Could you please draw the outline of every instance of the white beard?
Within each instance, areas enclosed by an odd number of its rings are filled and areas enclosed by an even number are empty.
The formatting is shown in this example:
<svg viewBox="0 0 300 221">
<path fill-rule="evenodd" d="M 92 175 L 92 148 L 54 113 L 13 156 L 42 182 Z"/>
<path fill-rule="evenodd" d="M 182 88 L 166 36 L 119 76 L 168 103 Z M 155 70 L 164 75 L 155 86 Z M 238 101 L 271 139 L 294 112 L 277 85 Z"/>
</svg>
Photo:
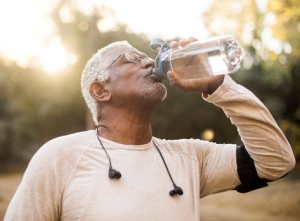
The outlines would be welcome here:
<svg viewBox="0 0 300 221">
<path fill-rule="evenodd" d="M 149 84 L 145 83 L 140 91 L 140 95 L 147 101 L 162 101 L 166 98 L 167 94 L 167 90 L 165 86 L 161 83 Z"/>
</svg>

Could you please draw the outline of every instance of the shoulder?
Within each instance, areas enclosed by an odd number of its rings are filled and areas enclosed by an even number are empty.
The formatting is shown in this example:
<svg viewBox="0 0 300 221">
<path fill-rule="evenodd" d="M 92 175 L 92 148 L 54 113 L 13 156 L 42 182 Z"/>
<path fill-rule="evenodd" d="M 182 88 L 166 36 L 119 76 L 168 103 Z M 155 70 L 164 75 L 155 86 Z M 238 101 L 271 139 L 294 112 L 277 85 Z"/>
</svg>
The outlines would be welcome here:
<svg viewBox="0 0 300 221">
<path fill-rule="evenodd" d="M 173 150 L 177 150 L 179 151 L 188 149 L 201 148 L 205 148 L 213 144 L 213 143 L 204 140 L 189 138 L 191 139 L 180 139 L 170 140 L 157 138 L 153 138 L 154 142 L 156 142 L 160 145 L 165 148 L 172 148 Z"/>
<path fill-rule="evenodd" d="M 153 138 L 154 142 L 156 142 L 159 146 L 161 148 L 164 150 L 169 151 L 173 153 L 185 154 L 191 157 L 196 157 L 203 160 L 209 156 L 221 155 L 225 153 L 223 152 L 228 152 L 233 153 L 234 150 L 235 152 L 236 145 L 234 144 L 219 144 L 199 139 L 194 139 L 192 138 L 188 139 L 168 140 L 156 138 Z"/>
<path fill-rule="evenodd" d="M 94 131 L 90 130 L 90 131 L 79 132 L 77 133 L 61 136 L 53 139 L 44 144 L 38 151 L 39 152 L 45 152 L 52 153 L 59 152 L 61 156 L 61 154 L 77 151 L 83 150 L 84 149 L 90 145 L 95 141 L 94 136 Z"/>
<path fill-rule="evenodd" d="M 13 198 L 9 208 L 7 217 L 12 216 L 21 218 L 27 217 L 27 220 L 33 220 L 38 217 L 42 220 L 57 220 L 61 211 L 60 210 L 62 201 L 61 200 L 66 186 L 74 168 L 86 149 L 88 149 L 95 139 L 94 131 L 87 131 L 59 137 L 51 140 L 44 144 L 35 154 L 32 158 L 24 174 L 21 182 L 16 193 Z M 14 218 L 15 220 L 19 218 Z"/>
<path fill-rule="evenodd" d="M 77 160 L 79 159 L 86 149 L 90 147 L 95 142 L 94 131 L 90 130 L 91 131 L 85 131 L 59 137 L 53 139 L 44 144 L 34 155 L 31 160 L 29 166 L 40 167 L 38 168 L 51 167 L 57 167 L 55 168 L 64 167 L 71 167 L 75 165 Z"/>
<path fill-rule="evenodd" d="M 155 138 L 153 138 L 154 142 L 163 150 L 167 152 L 170 152 L 178 154 L 183 154 L 187 155 L 191 157 L 195 157 L 195 156 L 205 152 L 214 144 L 204 140 L 189 138 L 191 139 L 184 139 L 170 140 Z"/>
</svg>

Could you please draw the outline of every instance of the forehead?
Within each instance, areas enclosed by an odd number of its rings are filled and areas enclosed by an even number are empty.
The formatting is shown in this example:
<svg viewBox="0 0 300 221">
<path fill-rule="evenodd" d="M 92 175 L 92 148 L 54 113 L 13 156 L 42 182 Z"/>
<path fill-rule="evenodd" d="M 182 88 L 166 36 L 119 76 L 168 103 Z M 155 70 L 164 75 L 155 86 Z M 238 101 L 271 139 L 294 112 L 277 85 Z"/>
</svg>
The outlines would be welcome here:
<svg viewBox="0 0 300 221">
<path fill-rule="evenodd" d="M 105 52 L 105 55 L 109 61 L 113 61 L 115 59 L 121 54 L 127 51 L 130 51 L 135 52 L 140 55 L 146 55 L 135 48 L 125 45 L 121 45 L 123 46 L 117 46 Z"/>
</svg>

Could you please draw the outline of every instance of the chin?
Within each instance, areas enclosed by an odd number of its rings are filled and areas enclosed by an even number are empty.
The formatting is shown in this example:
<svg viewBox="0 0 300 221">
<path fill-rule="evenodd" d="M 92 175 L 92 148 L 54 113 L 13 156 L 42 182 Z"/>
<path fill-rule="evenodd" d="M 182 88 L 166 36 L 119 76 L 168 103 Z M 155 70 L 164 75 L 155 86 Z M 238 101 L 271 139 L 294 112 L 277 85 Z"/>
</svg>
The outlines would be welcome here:
<svg viewBox="0 0 300 221">
<path fill-rule="evenodd" d="M 150 101 L 162 101 L 166 98 L 167 94 L 167 90 L 164 84 L 160 83 L 156 83 L 156 84 L 149 85 L 144 85 L 141 90 L 140 92 L 141 96 L 143 96 L 145 100 Z"/>
</svg>

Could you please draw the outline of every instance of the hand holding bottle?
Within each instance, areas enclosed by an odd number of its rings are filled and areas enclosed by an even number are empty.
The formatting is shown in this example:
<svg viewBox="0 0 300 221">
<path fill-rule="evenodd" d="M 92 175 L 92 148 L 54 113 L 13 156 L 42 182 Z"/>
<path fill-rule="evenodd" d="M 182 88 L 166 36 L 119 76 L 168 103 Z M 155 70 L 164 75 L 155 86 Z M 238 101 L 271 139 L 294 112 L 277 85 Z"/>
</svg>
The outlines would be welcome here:
<svg viewBox="0 0 300 221">
<path fill-rule="evenodd" d="M 171 42 L 169 45 L 160 39 L 153 39 L 150 45 L 151 49 L 158 51 L 158 55 L 155 59 L 155 66 L 151 72 L 163 80 L 164 79 L 168 79 L 172 85 L 181 89 L 187 92 L 201 92 L 210 94 L 214 92 L 223 81 L 224 77 L 223 75 L 233 73 L 237 71 L 240 68 L 242 59 L 242 50 L 235 39 L 229 35 L 222 36 L 218 36 L 200 41 L 194 38 L 190 38 L 187 40 L 181 40 L 178 42 Z"/>
<path fill-rule="evenodd" d="M 186 92 L 200 92 L 206 94 L 212 94 L 222 83 L 225 75 L 218 75 L 214 76 L 211 71 L 211 69 L 209 65 L 207 53 L 203 53 L 199 54 L 196 54 L 192 56 L 189 56 L 183 59 L 172 60 L 172 67 L 173 71 L 168 71 L 167 74 L 171 85 L 180 89 Z M 170 49 L 175 49 L 179 47 L 183 47 L 182 48 L 191 43 L 198 40 L 194 38 L 190 38 L 187 40 L 181 40 L 178 42 L 170 42 Z M 194 74 L 199 74 L 199 70 L 201 70 L 202 76 L 188 79 L 180 77 L 185 73 L 190 76 Z"/>
</svg>

